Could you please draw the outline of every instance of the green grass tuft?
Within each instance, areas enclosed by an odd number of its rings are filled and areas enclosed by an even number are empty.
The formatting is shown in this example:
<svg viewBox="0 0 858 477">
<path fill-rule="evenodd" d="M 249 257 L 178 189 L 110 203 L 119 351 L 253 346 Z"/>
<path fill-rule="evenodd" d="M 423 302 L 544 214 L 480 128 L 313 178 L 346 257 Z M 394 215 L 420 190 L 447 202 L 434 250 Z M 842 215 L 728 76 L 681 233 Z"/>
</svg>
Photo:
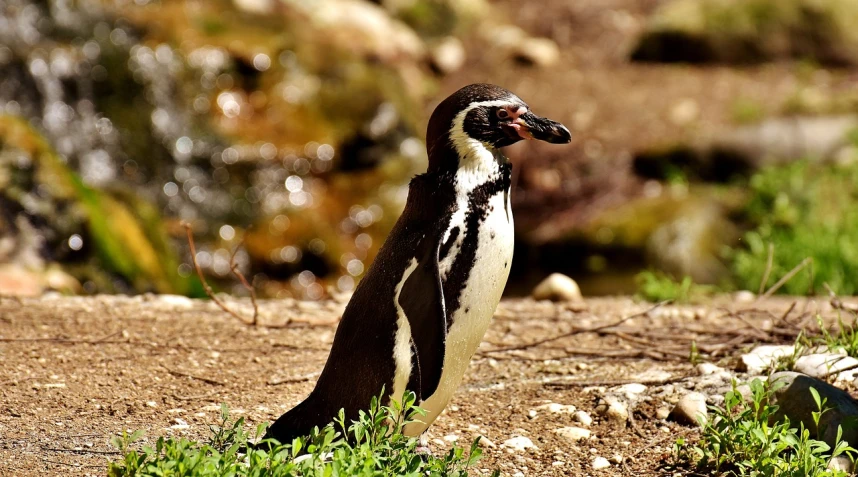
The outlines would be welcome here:
<svg viewBox="0 0 858 477">
<path fill-rule="evenodd" d="M 467 454 L 462 448 L 454 447 L 446 455 L 439 457 L 417 453 L 418 439 L 403 435 L 404 426 L 425 412 L 415 406 L 415 396 L 411 392 L 404 397 L 403 405 L 381 406 L 379 398 L 374 398 L 368 411 L 361 413 L 357 421 L 347 425 L 342 411 L 334 422 L 322 429 L 315 429 L 311 435 L 282 445 L 273 440 L 271 450 L 247 449 L 248 437 L 244 430 L 244 417 L 231 422 L 227 407 L 222 405 L 221 422 L 216 426 L 211 426 L 212 435 L 206 443 L 195 442 L 182 438 L 159 438 L 154 447 L 144 446 L 140 449 L 134 444 L 144 436 L 141 431 L 114 437 L 113 444 L 122 452 L 122 459 L 109 463 L 108 476 L 113 477 L 183 476 L 264 477 L 323 476 L 409 476 L 466 477 L 471 466 L 480 459 L 482 452 L 478 444 L 479 438 L 473 441 Z M 256 429 L 256 438 L 264 433 L 265 424 Z"/>
<path fill-rule="evenodd" d="M 812 438 L 808 429 L 801 424 L 795 428 L 786 417 L 779 422 L 774 419 L 778 406 L 770 404 L 771 386 L 756 379 L 750 383 L 751 398 L 746 400 L 736 388 L 726 394 L 724 407 L 710 407 L 714 414 L 705 424 L 699 441 L 693 445 L 680 438 L 674 446 L 674 461 L 681 467 L 690 467 L 701 473 L 730 476 L 788 476 L 843 477 L 849 475 L 842 471 L 828 469 L 829 462 L 835 456 L 846 455 L 853 459 L 858 451 L 838 438 L 833 449 L 823 441 Z M 826 403 L 815 390 L 811 389 L 818 411 L 813 413 L 813 418 L 818 427 L 820 418 L 826 411 Z"/>
</svg>

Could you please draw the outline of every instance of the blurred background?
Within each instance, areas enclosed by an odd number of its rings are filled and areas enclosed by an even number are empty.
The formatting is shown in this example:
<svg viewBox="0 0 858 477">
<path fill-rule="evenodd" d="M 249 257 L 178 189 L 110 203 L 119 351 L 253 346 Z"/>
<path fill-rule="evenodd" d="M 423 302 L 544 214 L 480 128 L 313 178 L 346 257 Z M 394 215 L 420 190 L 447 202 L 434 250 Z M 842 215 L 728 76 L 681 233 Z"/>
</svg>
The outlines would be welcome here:
<svg viewBox="0 0 858 477">
<path fill-rule="evenodd" d="M 572 145 L 517 144 L 505 151 L 515 165 L 513 204 L 518 240 L 508 295 L 523 295 L 551 271 L 575 277 L 585 294 L 639 293 L 653 299 L 679 292 L 689 296 L 721 290 L 764 290 L 808 257 L 813 260 L 778 291 L 824 293 L 824 283 L 843 295 L 858 293 L 858 2 L 851 0 L 237 0 L 0 0 L 0 295 L 37 295 L 51 289 L 74 294 L 152 292 L 202 296 L 182 222 L 190 224 L 196 240 L 196 260 L 218 291 L 247 294 L 230 269 L 234 263 L 261 296 L 318 299 L 354 289 L 403 208 L 410 177 L 426 169 L 425 124 L 436 103 L 460 87 L 471 82 L 492 82 L 518 93 L 538 113 L 565 123 L 574 133 Z"/>
</svg>

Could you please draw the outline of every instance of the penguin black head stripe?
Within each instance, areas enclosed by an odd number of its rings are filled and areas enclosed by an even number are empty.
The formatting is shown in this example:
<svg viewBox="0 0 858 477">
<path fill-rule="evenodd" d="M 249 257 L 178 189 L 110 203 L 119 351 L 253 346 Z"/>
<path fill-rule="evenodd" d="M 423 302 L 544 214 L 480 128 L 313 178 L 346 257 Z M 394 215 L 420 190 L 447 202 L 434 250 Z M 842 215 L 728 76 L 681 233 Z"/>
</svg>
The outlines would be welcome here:
<svg viewBox="0 0 858 477">
<path fill-rule="evenodd" d="M 459 90 L 440 103 L 431 116 L 427 130 L 427 146 L 429 150 L 430 164 L 429 169 L 458 167 L 458 165 L 436 163 L 445 159 L 458 159 L 459 150 L 451 154 L 449 150 L 437 155 L 435 148 L 445 148 L 471 140 L 477 140 L 487 147 L 498 148 L 511 145 L 523 139 L 535 139 L 555 143 L 568 143 L 571 139 L 571 134 L 562 124 L 533 114 L 527 104 L 514 94 L 500 87 L 489 84 L 472 84 Z"/>
<path fill-rule="evenodd" d="M 328 360 L 314 389 L 305 400 L 274 422 L 265 436 L 286 443 L 330 422 L 344 408 L 347 420 L 354 420 L 384 388 L 390 399 L 400 400 L 406 391 L 414 392 L 427 414 L 405 429 L 410 436 L 422 433 L 444 409 L 457 388 L 491 320 L 506 283 L 513 252 L 513 224 L 509 201 L 511 166 L 499 149 L 526 138 L 566 144 L 572 138 L 567 128 L 554 121 L 536 116 L 520 98 L 499 86 L 476 84 L 464 87 L 440 103 L 432 114 L 427 130 L 428 172 L 411 180 L 406 207 L 347 306 L 337 330 Z"/>
</svg>

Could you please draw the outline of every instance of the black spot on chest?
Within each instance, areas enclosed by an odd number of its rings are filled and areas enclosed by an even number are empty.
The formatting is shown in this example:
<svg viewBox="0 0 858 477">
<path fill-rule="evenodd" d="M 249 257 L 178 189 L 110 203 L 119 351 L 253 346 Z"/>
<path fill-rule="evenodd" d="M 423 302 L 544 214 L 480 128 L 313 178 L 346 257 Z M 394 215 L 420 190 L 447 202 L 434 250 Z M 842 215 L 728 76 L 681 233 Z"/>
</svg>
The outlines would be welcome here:
<svg viewBox="0 0 858 477">
<path fill-rule="evenodd" d="M 453 322 L 452 316 L 461 307 L 461 295 L 477 259 L 478 236 L 481 223 L 485 220 L 490 211 L 489 203 L 490 199 L 499 193 L 509 191 L 511 166 L 507 164 L 502 164 L 500 173 L 496 178 L 485 183 L 474 189 L 469 196 L 468 207 L 464 220 L 464 228 L 465 232 L 460 249 L 443 284 L 446 305 L 448 330 Z M 479 257 L 485 259 L 494 259 L 491 257 Z"/>
</svg>

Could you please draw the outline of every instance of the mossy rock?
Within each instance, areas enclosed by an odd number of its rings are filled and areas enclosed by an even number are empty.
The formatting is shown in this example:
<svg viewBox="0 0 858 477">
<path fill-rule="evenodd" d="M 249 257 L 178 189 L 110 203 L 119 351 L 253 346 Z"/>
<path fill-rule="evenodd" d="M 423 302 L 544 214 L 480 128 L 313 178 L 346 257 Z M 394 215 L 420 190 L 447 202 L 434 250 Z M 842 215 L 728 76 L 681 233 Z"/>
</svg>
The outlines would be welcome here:
<svg viewBox="0 0 858 477">
<path fill-rule="evenodd" d="M 29 156 L 34 166 L 34 184 L 44 184 L 50 192 L 50 200 L 57 204 L 64 203 L 70 205 L 66 208 L 85 222 L 85 232 L 94 244 L 94 254 L 98 257 L 100 266 L 120 276 L 129 283 L 134 290 L 199 295 L 200 290 L 194 279 L 186 279 L 179 276 L 177 270 L 179 261 L 169 243 L 157 209 L 134 197 L 128 204 L 116 196 L 87 185 L 60 158 L 43 137 L 24 120 L 10 116 L 0 116 L 0 147 L 13 148 Z M 6 191 L 14 193 L 14 187 Z"/>
<path fill-rule="evenodd" d="M 706 63 L 754 63 L 787 58 L 804 58 L 830 65 L 858 65 L 858 3 L 853 0 L 674 0 L 665 4 L 654 13 L 645 32 L 630 55 L 632 59 L 638 61 Z"/>
</svg>

